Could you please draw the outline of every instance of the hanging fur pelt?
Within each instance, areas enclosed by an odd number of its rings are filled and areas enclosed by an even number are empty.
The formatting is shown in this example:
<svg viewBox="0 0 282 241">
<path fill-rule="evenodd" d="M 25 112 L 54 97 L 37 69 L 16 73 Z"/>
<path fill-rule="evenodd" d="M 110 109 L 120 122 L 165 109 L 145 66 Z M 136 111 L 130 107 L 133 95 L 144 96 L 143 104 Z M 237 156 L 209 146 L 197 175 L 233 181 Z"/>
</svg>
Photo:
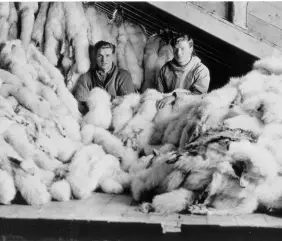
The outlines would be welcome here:
<svg viewBox="0 0 282 241">
<path fill-rule="evenodd" d="M 17 39 L 18 37 L 18 16 L 17 11 L 13 2 L 10 2 L 10 11 L 8 20 L 9 24 L 9 28 L 8 39 L 9 40 Z"/>
<path fill-rule="evenodd" d="M 8 19 L 9 15 L 10 7 L 9 2 L 3 2 L 5 3 L 0 3 L 0 36 L 0 43 L 6 41 L 8 37 L 9 27 Z"/>
<path fill-rule="evenodd" d="M 41 2 L 38 14 L 34 23 L 31 39 L 34 43 L 39 49 L 41 52 L 43 49 L 43 39 L 45 26 L 48 10 L 49 6 L 49 2 Z"/>
<path fill-rule="evenodd" d="M 82 73 L 86 73 L 89 69 L 90 65 L 89 54 L 89 45 L 87 33 L 88 25 L 87 21 L 82 4 L 82 2 L 69 2 L 63 4 L 65 16 L 65 20 L 67 36 L 72 42 L 74 46 L 75 52 L 75 58 L 77 66 L 77 72 Z"/>
<path fill-rule="evenodd" d="M 20 38 L 22 41 L 24 48 L 27 48 L 27 46 L 29 43 L 31 39 L 31 36 L 34 23 L 35 14 L 38 10 L 38 3 L 36 2 L 20 2 L 19 5 L 19 9 L 21 20 L 21 31 Z"/>
<path fill-rule="evenodd" d="M 65 37 L 65 27 L 64 16 L 63 3 L 59 2 L 55 2 L 50 5 L 46 22 L 45 29 L 45 35 L 44 54 L 50 62 L 52 65 L 57 66 L 58 60 L 58 55 L 60 51 L 59 48 L 59 43 L 64 41 Z"/>
<path fill-rule="evenodd" d="M 160 70 L 161 68 L 165 63 L 173 58 L 173 51 L 171 45 L 167 44 L 163 41 L 159 35 L 152 35 L 148 40 L 144 50 L 144 72 L 145 78 L 141 91 L 142 92 L 149 88 L 155 88 L 155 84 Z"/>
</svg>

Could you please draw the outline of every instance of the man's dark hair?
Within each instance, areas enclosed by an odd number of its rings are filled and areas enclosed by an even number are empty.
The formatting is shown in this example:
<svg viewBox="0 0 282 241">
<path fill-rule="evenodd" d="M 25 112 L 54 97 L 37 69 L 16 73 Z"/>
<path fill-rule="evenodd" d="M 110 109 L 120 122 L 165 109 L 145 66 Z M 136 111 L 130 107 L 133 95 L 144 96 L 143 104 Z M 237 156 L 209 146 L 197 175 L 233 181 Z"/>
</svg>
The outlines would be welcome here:
<svg viewBox="0 0 282 241">
<path fill-rule="evenodd" d="M 176 36 L 172 39 L 171 43 L 172 47 L 175 47 L 178 42 L 185 40 L 189 42 L 192 42 L 193 45 L 193 39 L 187 34 L 181 33 L 180 33 L 176 34 Z"/>
<path fill-rule="evenodd" d="M 104 41 L 101 41 L 97 42 L 94 46 L 95 50 L 98 51 L 100 49 L 107 48 L 111 48 L 113 53 L 115 53 L 115 48 L 116 48 L 114 44 Z"/>
<path fill-rule="evenodd" d="M 174 47 L 181 41 L 185 41 L 189 42 L 191 47 L 193 47 L 193 50 L 192 55 L 196 55 L 194 47 L 194 42 L 192 38 L 187 34 L 183 33 L 177 33 L 174 37 L 171 42 L 171 46 Z"/>
</svg>

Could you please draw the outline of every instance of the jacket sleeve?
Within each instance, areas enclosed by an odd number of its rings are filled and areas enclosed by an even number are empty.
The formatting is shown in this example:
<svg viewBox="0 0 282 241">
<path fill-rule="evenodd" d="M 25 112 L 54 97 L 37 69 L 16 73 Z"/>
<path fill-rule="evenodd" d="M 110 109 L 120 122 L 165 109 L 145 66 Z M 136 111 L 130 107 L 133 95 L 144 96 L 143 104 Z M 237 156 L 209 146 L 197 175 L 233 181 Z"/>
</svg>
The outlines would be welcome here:
<svg viewBox="0 0 282 241">
<path fill-rule="evenodd" d="M 194 94 L 203 94 L 208 92 L 210 81 L 210 74 L 208 68 L 204 65 L 202 64 L 195 72 L 195 80 L 193 85 L 188 89 Z"/>
<path fill-rule="evenodd" d="M 165 73 L 164 75 L 165 66 L 163 66 L 160 71 L 156 80 L 156 82 L 155 86 L 156 90 L 162 93 L 166 92 L 165 91 L 164 85 L 165 79 Z"/>
<path fill-rule="evenodd" d="M 74 92 L 74 96 L 77 101 L 80 102 L 84 102 L 86 101 L 90 91 L 90 85 L 89 81 L 91 81 L 91 80 L 87 73 L 82 75 L 81 75 L 78 81 L 78 83 Z"/>
<path fill-rule="evenodd" d="M 135 87 L 134 89 L 133 81 L 131 75 L 128 71 L 124 70 L 120 70 L 119 81 L 119 88 L 116 95 L 121 96 L 125 95 L 135 92 Z"/>
<path fill-rule="evenodd" d="M 75 89 L 74 94 L 75 99 L 78 101 L 78 108 L 80 112 L 84 115 L 88 112 L 88 108 L 86 104 L 86 101 L 89 95 L 90 91 L 90 85 L 91 79 L 88 75 L 87 73 L 82 75 L 81 75 L 78 81 L 78 83 Z"/>
</svg>

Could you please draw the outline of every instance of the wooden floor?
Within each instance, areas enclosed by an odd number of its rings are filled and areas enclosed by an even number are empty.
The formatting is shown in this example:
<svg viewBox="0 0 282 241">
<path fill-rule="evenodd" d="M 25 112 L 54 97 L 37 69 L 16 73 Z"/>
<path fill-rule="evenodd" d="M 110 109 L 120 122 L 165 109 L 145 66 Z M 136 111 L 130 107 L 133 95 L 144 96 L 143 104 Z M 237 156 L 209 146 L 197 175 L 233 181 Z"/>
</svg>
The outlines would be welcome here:
<svg viewBox="0 0 282 241">
<path fill-rule="evenodd" d="M 67 202 L 52 202 L 46 205 L 39 207 L 35 207 L 23 205 L 0 206 L 0 240 L 91 240 L 149 240 L 154 238 L 161 239 L 169 239 L 174 237 L 179 240 L 183 240 L 189 236 L 189 240 L 205 240 L 211 237 L 224 240 L 260 240 L 264 237 L 268 240 L 282 240 L 282 217 L 276 217 L 263 214 L 258 214 L 239 216 L 204 216 L 175 214 L 171 215 L 160 215 L 153 213 L 145 214 L 138 211 L 131 197 L 126 195 L 112 195 L 100 193 L 94 193 L 90 198 L 83 200 L 74 200 Z"/>
</svg>

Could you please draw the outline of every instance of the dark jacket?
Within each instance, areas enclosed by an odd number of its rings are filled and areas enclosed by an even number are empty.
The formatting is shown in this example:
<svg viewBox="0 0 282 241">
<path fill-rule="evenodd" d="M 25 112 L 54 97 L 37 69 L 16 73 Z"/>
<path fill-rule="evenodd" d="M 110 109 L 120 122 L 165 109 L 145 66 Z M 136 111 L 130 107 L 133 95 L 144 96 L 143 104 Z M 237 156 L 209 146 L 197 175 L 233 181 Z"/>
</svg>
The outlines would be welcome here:
<svg viewBox="0 0 282 241">
<path fill-rule="evenodd" d="M 130 74 L 127 70 L 117 68 L 114 64 L 112 68 L 104 80 L 102 80 L 97 69 L 90 70 L 86 73 L 81 75 L 79 79 L 76 87 L 74 91 L 74 96 L 79 103 L 79 108 L 82 113 L 86 111 L 85 109 L 86 107 L 85 103 L 88 97 L 91 90 L 95 87 L 99 87 L 104 89 L 113 97 L 120 96 L 129 94 L 134 92 L 134 87 L 132 79 Z"/>
<path fill-rule="evenodd" d="M 193 56 L 190 61 L 186 66 L 179 66 L 174 59 L 168 62 L 161 68 L 156 84 L 156 89 L 161 92 L 165 93 L 169 93 L 178 88 L 181 88 L 189 90 L 194 94 L 202 94 L 207 92 L 209 87 L 210 80 L 210 76 L 208 68 L 204 65 L 198 57 Z"/>
</svg>

